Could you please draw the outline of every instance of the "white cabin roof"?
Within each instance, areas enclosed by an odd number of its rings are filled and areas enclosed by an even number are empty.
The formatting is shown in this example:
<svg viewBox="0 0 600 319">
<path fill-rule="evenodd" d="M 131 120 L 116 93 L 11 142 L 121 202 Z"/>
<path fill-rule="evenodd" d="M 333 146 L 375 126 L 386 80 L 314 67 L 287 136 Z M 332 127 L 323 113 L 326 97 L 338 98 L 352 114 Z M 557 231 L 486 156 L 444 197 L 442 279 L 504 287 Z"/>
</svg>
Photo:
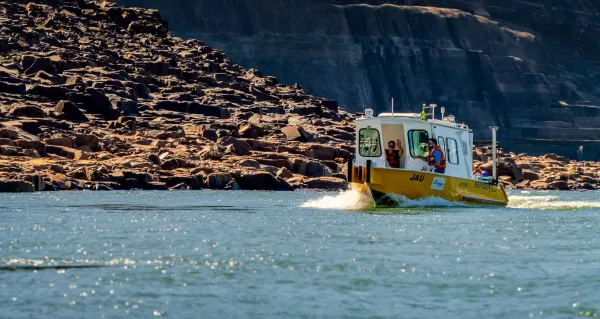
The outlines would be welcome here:
<svg viewBox="0 0 600 319">
<path fill-rule="evenodd" d="M 462 123 L 456 123 L 449 120 L 429 119 L 425 121 L 420 120 L 421 115 L 418 113 L 382 113 L 375 117 L 363 117 L 355 120 L 359 121 L 364 120 L 378 121 L 382 123 L 388 124 L 392 124 L 396 123 L 398 124 L 414 122 L 423 123 L 428 123 L 466 131 L 471 131 L 468 126 Z"/>
</svg>

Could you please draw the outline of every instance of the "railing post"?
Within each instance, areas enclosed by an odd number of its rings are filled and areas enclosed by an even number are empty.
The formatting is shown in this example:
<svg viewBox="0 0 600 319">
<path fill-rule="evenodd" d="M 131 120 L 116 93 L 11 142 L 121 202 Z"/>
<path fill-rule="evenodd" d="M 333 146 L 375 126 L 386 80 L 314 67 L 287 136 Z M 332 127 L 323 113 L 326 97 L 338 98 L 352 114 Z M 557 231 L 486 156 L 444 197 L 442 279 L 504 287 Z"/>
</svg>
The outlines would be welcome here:
<svg viewBox="0 0 600 319">
<path fill-rule="evenodd" d="M 493 155 L 493 176 L 494 180 L 498 181 L 497 172 L 497 144 L 496 140 L 497 136 L 497 130 L 500 128 L 497 126 L 490 126 L 490 128 L 492 132 L 492 149 Z"/>
</svg>

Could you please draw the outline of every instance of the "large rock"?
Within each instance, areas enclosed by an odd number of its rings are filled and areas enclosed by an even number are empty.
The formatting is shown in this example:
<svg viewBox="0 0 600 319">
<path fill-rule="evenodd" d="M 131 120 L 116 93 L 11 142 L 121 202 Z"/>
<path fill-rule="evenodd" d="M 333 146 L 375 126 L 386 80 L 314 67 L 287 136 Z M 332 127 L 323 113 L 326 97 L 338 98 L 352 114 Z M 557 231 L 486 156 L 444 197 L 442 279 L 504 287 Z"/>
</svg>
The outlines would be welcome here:
<svg viewBox="0 0 600 319">
<path fill-rule="evenodd" d="M 86 122 L 89 120 L 85 114 L 71 101 L 61 101 L 55 106 L 54 110 L 55 114 L 64 118 L 71 121 L 82 122 Z"/>
<path fill-rule="evenodd" d="M 223 137 L 223 138 L 218 139 L 217 144 L 222 145 L 227 147 L 227 151 L 234 153 L 240 156 L 244 156 L 250 154 L 250 147 L 248 143 L 246 141 L 239 139 L 231 137 Z"/>
<path fill-rule="evenodd" d="M 303 142 L 307 142 L 314 141 L 314 140 L 313 136 L 301 127 L 300 126 L 290 125 L 292 126 L 287 126 L 282 128 L 281 130 L 288 140 L 291 140 Z"/>
<path fill-rule="evenodd" d="M 264 129 L 260 126 L 252 123 L 248 123 L 243 125 L 239 128 L 238 134 L 242 137 L 256 139 L 264 136 L 266 134 L 265 133 Z"/>
<path fill-rule="evenodd" d="M 306 186 L 311 189 L 316 189 L 332 191 L 343 190 L 347 189 L 347 183 L 343 179 L 332 177 L 321 177 L 317 178 L 312 178 L 305 181 Z"/>
<path fill-rule="evenodd" d="M 105 120 L 113 121 L 118 119 L 120 114 L 117 110 L 113 108 L 111 102 L 105 94 L 99 90 L 94 88 L 87 88 L 84 97 L 84 109 L 89 113 L 94 114 L 98 114 L 103 116 Z"/>
<path fill-rule="evenodd" d="M 26 86 L 24 84 L 18 83 L 10 83 L 2 81 L 0 81 L 0 91 L 1 93 L 20 94 L 25 94 L 26 90 Z"/>
<path fill-rule="evenodd" d="M 17 117 L 27 117 L 42 118 L 46 116 L 46 114 L 43 109 L 38 106 L 30 105 L 18 105 L 12 107 L 9 112 L 9 115 Z"/>
<path fill-rule="evenodd" d="M 35 84 L 27 89 L 26 94 L 42 96 L 47 98 L 54 102 L 67 99 L 67 91 L 64 87 L 60 86 L 43 85 L 39 84 Z"/>
<path fill-rule="evenodd" d="M 207 176 L 206 180 L 206 184 L 209 189 L 214 189 L 218 190 L 232 188 L 237 188 L 237 184 L 233 177 L 229 174 L 221 173 L 212 173 Z"/>
<path fill-rule="evenodd" d="M 31 182 L 21 181 L 0 181 L 0 192 L 7 193 L 35 192 L 35 186 Z"/>
<path fill-rule="evenodd" d="M 52 62 L 53 61 L 49 58 L 45 57 L 37 57 L 33 62 L 24 72 L 27 75 L 35 74 L 39 72 L 40 71 L 44 71 L 51 74 L 56 74 L 57 72 L 56 68 Z"/>
<path fill-rule="evenodd" d="M 250 190 L 270 190 L 274 191 L 281 190 L 292 190 L 291 186 L 282 180 L 277 178 L 269 173 L 265 171 L 243 171 L 236 179 L 236 180 L 241 189 Z"/>
</svg>

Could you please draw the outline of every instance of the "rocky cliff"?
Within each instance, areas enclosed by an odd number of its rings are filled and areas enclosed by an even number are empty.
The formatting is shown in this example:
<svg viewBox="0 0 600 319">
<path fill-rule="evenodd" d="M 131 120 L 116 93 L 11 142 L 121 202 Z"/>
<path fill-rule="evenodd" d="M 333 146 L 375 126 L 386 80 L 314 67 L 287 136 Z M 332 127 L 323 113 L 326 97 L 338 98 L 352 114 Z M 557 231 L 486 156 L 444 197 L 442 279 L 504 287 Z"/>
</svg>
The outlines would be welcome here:
<svg viewBox="0 0 600 319">
<path fill-rule="evenodd" d="M 537 153 L 553 151 L 570 156 L 581 142 L 587 146 L 586 158 L 600 158 L 597 147 L 600 136 L 600 93 L 597 54 L 600 49 L 600 2 L 588 0 L 554 1 L 532 0 L 387 0 L 225 0 L 219 1 L 193 0 L 162 1 L 152 0 L 119 0 L 123 3 L 160 9 L 177 35 L 187 38 L 200 38 L 215 47 L 226 51 L 233 61 L 274 75 L 287 84 L 299 83 L 314 94 L 338 100 L 341 105 L 354 112 L 370 106 L 379 111 L 388 110 L 390 98 L 395 97 L 397 110 L 416 112 L 422 103 L 437 103 L 475 128 L 476 139 L 489 139 L 488 125 L 501 125 L 500 137 L 511 150 Z"/>
<path fill-rule="evenodd" d="M 123 8 L 107 1 L 59 0 L 30 0 L 26 1 L 0 1 L 0 192 L 15 191 L 91 189 L 202 189 L 292 190 L 296 188 L 342 189 L 346 187 L 341 167 L 352 155 L 354 139 L 353 117 L 331 101 L 309 95 L 300 87 L 277 84 L 277 79 L 232 63 L 223 52 L 211 48 L 198 40 L 185 41 L 169 34 L 167 24 L 155 10 Z"/>
</svg>

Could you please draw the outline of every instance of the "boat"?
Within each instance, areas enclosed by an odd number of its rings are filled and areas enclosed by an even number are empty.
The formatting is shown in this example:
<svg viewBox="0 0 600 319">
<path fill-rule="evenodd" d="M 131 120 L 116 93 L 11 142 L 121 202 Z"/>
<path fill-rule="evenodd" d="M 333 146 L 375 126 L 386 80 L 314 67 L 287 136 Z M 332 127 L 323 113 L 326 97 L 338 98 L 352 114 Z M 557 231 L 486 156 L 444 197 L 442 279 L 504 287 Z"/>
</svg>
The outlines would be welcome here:
<svg viewBox="0 0 600 319">
<path fill-rule="evenodd" d="M 421 113 L 385 113 L 375 116 L 372 109 L 365 110 L 365 114 L 356 120 L 356 150 L 354 160 L 349 161 L 346 171 L 350 189 L 365 193 L 371 196 L 377 207 L 392 207 L 405 200 L 418 200 L 432 198 L 440 198 L 450 203 L 462 203 L 467 205 L 490 206 L 507 206 L 508 198 L 503 185 L 497 181 L 496 134 L 498 127 L 489 127 L 492 131 L 493 163 L 493 175 L 488 177 L 480 174 L 473 175 L 473 132 L 467 125 L 457 122 L 453 116 L 444 117 L 444 107 L 441 108 L 441 119 L 435 119 L 435 109 L 437 105 L 433 104 L 428 106 L 423 105 Z M 444 173 L 437 173 L 423 158 L 429 155 L 428 142 L 430 138 L 434 138 L 445 154 L 446 168 Z M 386 159 L 384 148 L 389 141 L 400 141 L 405 151 L 397 168 L 390 167 Z"/>
</svg>

